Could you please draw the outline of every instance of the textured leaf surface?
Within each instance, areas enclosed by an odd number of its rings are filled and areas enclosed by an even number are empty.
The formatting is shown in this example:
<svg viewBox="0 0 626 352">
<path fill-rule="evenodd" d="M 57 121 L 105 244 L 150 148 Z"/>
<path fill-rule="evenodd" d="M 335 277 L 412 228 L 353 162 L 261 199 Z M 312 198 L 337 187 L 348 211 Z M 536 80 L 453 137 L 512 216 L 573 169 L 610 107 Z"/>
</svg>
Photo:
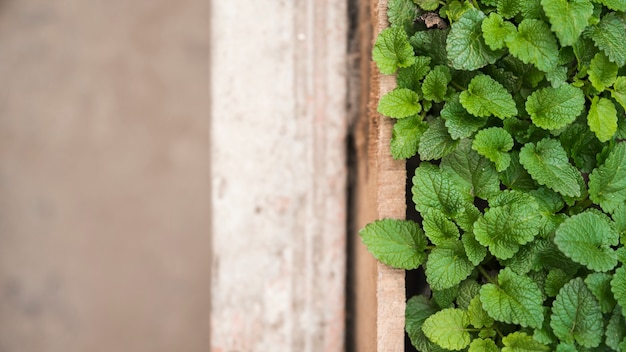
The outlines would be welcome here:
<svg viewBox="0 0 626 352">
<path fill-rule="evenodd" d="M 542 185 L 546 186 L 553 190 L 566 196 L 571 196 L 576 197 L 581 195 L 581 190 L 579 185 L 582 181 L 582 177 L 578 170 L 570 164 L 567 154 L 559 142 L 553 139 L 546 138 L 536 143 L 527 143 L 520 151 L 519 158 L 521 163 L 535 181 Z"/>
<path fill-rule="evenodd" d="M 616 13 L 610 13 L 605 15 L 597 25 L 589 27 L 586 31 L 586 34 L 594 41 L 595 45 L 605 53 L 609 59 L 611 61 L 622 67 L 626 62 L 626 46 L 623 44 L 626 43 L 626 32 L 624 29 L 624 22 L 620 19 Z"/>
<path fill-rule="evenodd" d="M 609 154 L 603 165 L 594 170 L 589 176 L 589 191 L 590 197 L 595 203 L 600 205 L 604 211 L 611 212 L 626 200 L 626 143 L 618 143 Z"/>
<path fill-rule="evenodd" d="M 467 329 L 469 323 L 469 319 L 466 312 L 460 309 L 451 308 L 444 309 L 428 317 L 424 323 L 422 329 L 427 337 L 436 344 L 446 349 L 453 350 L 462 350 L 470 344 L 471 340 L 471 336 Z"/>
<path fill-rule="evenodd" d="M 536 341 L 530 336 L 525 333 L 521 332 L 515 332 L 508 335 L 502 339 L 504 346 L 501 352 L 546 352 L 550 351 L 550 348 Z"/>
<path fill-rule="evenodd" d="M 407 31 L 413 27 L 413 23 L 417 15 L 417 8 L 415 4 L 412 0 L 389 0 L 387 4 L 387 12 L 389 21 L 392 26 L 398 26 L 403 28 L 407 30 Z"/>
<path fill-rule="evenodd" d="M 572 86 L 568 84 L 564 84 L 557 88 L 549 87 L 534 91 L 528 98 L 525 105 L 527 112 L 529 113 L 534 124 L 547 130 L 559 129 L 573 122 L 581 113 L 585 106 L 585 98 L 581 89 Z"/>
<path fill-rule="evenodd" d="M 428 11 L 432 11 L 436 9 L 439 5 L 439 1 L 437 0 L 413 0 L 418 6 L 424 10 Z"/>
<path fill-rule="evenodd" d="M 585 283 L 594 296 L 600 304 L 602 313 L 610 313 L 615 308 L 616 302 L 612 294 L 611 289 L 610 283 L 613 275 L 606 273 L 591 273 L 584 279 Z"/>
<path fill-rule="evenodd" d="M 622 108 L 626 109 L 626 77 L 617 77 L 615 81 L 613 86 L 613 90 L 611 91 L 611 95 L 622 107 Z"/>
<path fill-rule="evenodd" d="M 516 28 L 514 24 L 508 21 L 504 20 L 502 16 L 494 12 L 484 19 L 481 26 L 485 43 L 493 50 L 501 49 L 505 47 L 505 42 L 512 39 L 516 33 Z"/>
<path fill-rule="evenodd" d="M 469 276 L 473 270 L 474 266 L 469 260 L 465 254 L 462 242 L 457 240 L 440 244 L 433 249 L 429 255 L 426 265 L 426 271 L 427 281 L 433 290 L 440 290 L 449 288 L 457 285 Z"/>
<path fill-rule="evenodd" d="M 471 325 L 476 328 L 491 327 L 494 323 L 493 318 L 489 316 L 482 306 L 479 296 L 475 296 L 470 302 L 467 310 Z"/>
<path fill-rule="evenodd" d="M 608 217 L 597 213 L 588 211 L 571 217 L 565 220 L 556 231 L 554 241 L 560 250 L 575 262 L 582 264 L 593 271 L 605 272 L 614 268 L 617 264 L 617 258 L 615 252 L 611 247 L 618 244 L 619 239 L 619 235 L 615 229 L 610 225 Z"/>
<path fill-rule="evenodd" d="M 582 346 L 589 347 L 595 347 L 599 345 L 602 339 L 603 331 L 603 319 L 599 304 L 591 292 L 584 283 L 582 278 L 578 277 L 563 286 L 553 303 L 551 320 L 550 324 L 555 335 L 562 341 L 570 343 L 575 342 Z"/>
<path fill-rule="evenodd" d="M 392 91 L 382 96 L 379 102 L 377 111 L 386 116 L 394 118 L 403 118 L 417 114 L 423 109 L 419 101 L 420 99 L 419 94 L 407 88 L 397 88 Z"/>
<path fill-rule="evenodd" d="M 476 339 L 471 342 L 471 343 L 469 347 L 468 352 L 499 352 L 500 350 L 492 339 Z"/>
<path fill-rule="evenodd" d="M 626 1 L 622 0 L 593 0 L 596 2 L 600 3 L 604 5 L 610 9 L 618 11 L 626 11 Z"/>
<path fill-rule="evenodd" d="M 458 95 L 446 102 L 441 112 L 441 117 L 445 119 L 445 124 L 448 129 L 450 136 L 454 139 L 466 138 L 471 136 L 483 126 L 484 126 L 488 118 L 484 117 L 476 117 L 467 112 L 458 99 Z"/>
<path fill-rule="evenodd" d="M 425 320 L 430 316 L 436 313 L 438 309 L 434 303 L 424 296 L 418 295 L 410 298 L 407 302 L 405 310 L 405 329 L 413 345 L 421 351 L 430 351 L 434 346 L 432 342 L 425 336 L 422 330 L 422 326 Z"/>
<path fill-rule="evenodd" d="M 626 267 L 620 266 L 615 272 L 611 281 L 611 290 L 618 304 L 624 309 L 623 307 L 626 307 Z"/>
<path fill-rule="evenodd" d="M 408 40 L 408 36 L 403 28 L 397 27 L 393 27 L 383 30 L 377 38 L 372 53 L 374 61 L 382 74 L 394 74 L 399 67 L 410 67 L 414 62 L 414 52 Z"/>
<path fill-rule="evenodd" d="M 518 324 L 525 327 L 537 328 L 541 327 L 544 319 L 543 302 L 541 290 L 533 280 L 526 276 L 516 274 L 511 269 L 506 268 L 501 270 L 498 276 L 498 285 L 490 283 L 483 285 L 480 291 L 480 299 L 485 310 L 495 320 L 507 323 Z"/>
<path fill-rule="evenodd" d="M 423 219 L 422 226 L 426 235 L 431 242 L 436 245 L 442 244 L 450 240 L 457 240 L 460 236 L 459 230 L 455 223 L 447 218 L 442 212 L 435 210 L 430 211 L 422 214 Z"/>
<path fill-rule="evenodd" d="M 557 66 L 558 58 L 558 47 L 556 39 L 547 24 L 541 20 L 531 19 L 525 19 L 519 24 L 517 34 L 507 41 L 507 45 L 511 54 L 525 63 L 530 63 L 536 66 L 540 70 L 544 72 L 550 72 Z"/>
<path fill-rule="evenodd" d="M 426 76 L 423 82 L 422 88 L 422 92 L 424 99 L 433 101 L 438 103 L 443 101 L 452 77 L 448 66 L 438 65 L 431 70 Z"/>
<path fill-rule="evenodd" d="M 513 116 L 517 114 L 516 104 L 511 95 L 503 86 L 488 75 L 478 75 L 471 80 L 467 90 L 462 92 L 459 99 L 463 107 L 470 113 L 475 116 L 481 117 L 496 116 L 502 119 Z"/>
<path fill-rule="evenodd" d="M 397 88 L 407 88 L 417 92 L 421 91 L 421 82 L 426 75 L 430 72 L 430 66 L 431 58 L 426 56 L 419 56 L 414 59 L 414 64 L 408 67 L 404 68 L 399 68 L 396 76 Z"/>
<path fill-rule="evenodd" d="M 453 217 L 464 211 L 467 200 L 463 195 L 462 191 L 450 175 L 437 167 L 424 161 L 415 171 L 415 175 L 413 178 L 413 185 L 412 189 L 413 199 L 416 205 L 416 209 L 421 213 L 426 213 L 432 209 L 443 212 L 446 216 Z"/>
<path fill-rule="evenodd" d="M 407 220 L 382 219 L 368 224 L 365 228 L 360 231 L 360 235 L 369 252 L 377 259 L 386 264 L 397 268 L 410 269 L 414 269 L 420 266 L 426 258 L 424 251 L 427 244 L 427 240 L 421 228 L 417 223 Z"/>
<path fill-rule="evenodd" d="M 500 183 L 497 172 L 494 165 L 471 148 L 471 142 L 468 140 L 462 140 L 456 150 L 442 159 L 441 164 L 441 168 L 450 173 L 469 194 L 476 196 L 482 199 L 487 199 L 496 194 L 500 191 Z"/>
<path fill-rule="evenodd" d="M 473 265 L 479 265 L 485 258 L 487 254 L 487 249 L 481 244 L 476 240 L 475 235 L 471 232 L 467 232 L 463 234 L 461 239 L 467 256 L 470 261 Z"/>
<path fill-rule="evenodd" d="M 428 128 L 428 124 L 422 120 L 419 115 L 414 115 L 414 116 L 402 119 L 396 121 L 393 127 L 392 136 L 390 144 L 391 153 L 394 159 L 407 159 L 417 154 L 419 142 L 423 134 Z"/>
<path fill-rule="evenodd" d="M 489 64 L 493 64 L 502 55 L 502 51 L 494 51 L 484 43 L 481 25 L 485 16 L 481 11 L 472 8 L 466 11 L 459 20 L 451 25 L 451 29 L 447 39 L 446 49 L 448 58 L 455 69 L 462 70 L 476 70 Z"/>
<path fill-rule="evenodd" d="M 607 325 L 605 334 L 606 338 L 606 345 L 616 351 L 620 351 L 620 344 L 626 337 L 626 321 L 622 312 L 622 307 L 616 307 Z"/>
<path fill-rule="evenodd" d="M 504 191 L 489 202 L 490 207 L 480 219 L 474 224 L 474 234 L 477 240 L 484 246 L 488 247 L 490 252 L 499 259 L 507 259 L 512 257 L 519 249 L 523 245 L 531 241 L 538 234 L 541 223 L 541 215 L 538 210 L 538 205 L 534 197 L 518 191 Z"/>
<path fill-rule="evenodd" d="M 514 141 L 510 134 L 505 129 L 497 127 L 493 127 L 481 130 L 476 135 L 471 147 L 481 155 L 493 162 L 497 171 L 503 171 L 508 168 L 511 159 L 508 153 L 514 146 Z"/>
<path fill-rule="evenodd" d="M 437 117 L 436 119 L 430 122 L 427 130 L 421 136 L 418 146 L 418 150 L 421 160 L 430 160 L 439 159 L 454 151 L 459 141 L 453 139 L 448 132 L 443 119 Z"/>
<path fill-rule="evenodd" d="M 541 3 L 546 14 L 550 20 L 552 31 L 555 32 L 562 46 L 571 46 L 576 42 L 583 31 L 588 24 L 590 18 L 593 13 L 593 4 L 588 0 L 542 0 Z"/>
<path fill-rule="evenodd" d="M 596 136 L 601 142 L 605 142 L 612 138 L 617 131 L 617 111 L 612 101 L 606 98 L 596 96 L 592 99 L 591 106 L 588 113 L 587 120 L 590 129 L 594 132 Z"/>
<path fill-rule="evenodd" d="M 597 91 L 601 92 L 614 83 L 617 77 L 618 69 L 617 64 L 611 62 L 605 54 L 601 52 L 598 52 L 591 61 L 589 71 L 588 69 L 589 80 Z"/>
</svg>

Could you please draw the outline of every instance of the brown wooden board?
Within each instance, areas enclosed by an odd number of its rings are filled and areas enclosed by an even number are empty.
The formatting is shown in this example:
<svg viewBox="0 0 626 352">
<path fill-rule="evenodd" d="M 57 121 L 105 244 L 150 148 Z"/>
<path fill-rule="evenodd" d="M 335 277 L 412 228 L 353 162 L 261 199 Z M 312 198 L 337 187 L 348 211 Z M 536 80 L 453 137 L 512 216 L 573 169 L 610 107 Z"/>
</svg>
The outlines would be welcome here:
<svg viewBox="0 0 626 352">
<path fill-rule="evenodd" d="M 404 161 L 397 161 L 391 157 L 389 145 L 393 126 L 392 120 L 377 113 L 376 109 L 379 97 L 395 87 L 395 77 L 382 75 L 371 61 L 371 52 L 373 41 L 381 30 L 388 27 L 386 11 L 387 0 L 372 0 L 368 3 L 363 2 L 360 7 L 361 65 L 361 114 L 355 125 L 355 142 L 357 154 L 357 173 L 355 202 L 356 212 L 355 226 L 360 229 L 373 220 L 385 218 L 404 219 L 406 214 L 405 195 L 406 171 Z M 354 233 L 354 294 L 355 304 L 354 311 L 355 351 L 400 352 L 404 350 L 405 271 L 391 268 L 376 261 L 367 251 L 357 233 Z"/>
</svg>

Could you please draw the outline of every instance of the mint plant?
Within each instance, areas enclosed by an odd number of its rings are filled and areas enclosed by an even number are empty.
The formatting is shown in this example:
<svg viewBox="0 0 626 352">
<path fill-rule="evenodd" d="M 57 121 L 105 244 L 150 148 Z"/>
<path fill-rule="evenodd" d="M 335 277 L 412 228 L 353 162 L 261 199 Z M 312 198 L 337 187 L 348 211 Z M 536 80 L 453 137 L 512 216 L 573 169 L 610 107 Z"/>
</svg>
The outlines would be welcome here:
<svg viewBox="0 0 626 352">
<path fill-rule="evenodd" d="M 372 55 L 381 73 L 396 76 L 397 88 L 380 98 L 378 112 L 396 120 L 389 150 L 395 159 L 420 158 L 410 189 L 420 220 L 381 219 L 367 225 L 359 234 L 373 256 L 387 265 L 405 269 L 424 268 L 427 286 L 423 294 L 409 298 L 406 310 L 406 331 L 418 351 L 626 351 L 626 32 L 626 0 L 472 0 L 468 1 L 388 0 L 389 27 L 378 35 Z"/>
</svg>

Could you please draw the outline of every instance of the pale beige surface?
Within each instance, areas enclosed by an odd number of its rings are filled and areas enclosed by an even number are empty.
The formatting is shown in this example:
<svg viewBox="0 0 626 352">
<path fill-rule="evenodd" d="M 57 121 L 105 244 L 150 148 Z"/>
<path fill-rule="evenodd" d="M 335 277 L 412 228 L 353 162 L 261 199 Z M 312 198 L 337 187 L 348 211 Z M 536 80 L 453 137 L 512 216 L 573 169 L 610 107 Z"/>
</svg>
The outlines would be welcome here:
<svg viewBox="0 0 626 352">
<path fill-rule="evenodd" d="M 109 352 L 208 351 L 209 341 L 209 261 L 208 74 L 208 0 L 85 1 L 81 0 L 0 1 L 0 352 Z"/>
</svg>

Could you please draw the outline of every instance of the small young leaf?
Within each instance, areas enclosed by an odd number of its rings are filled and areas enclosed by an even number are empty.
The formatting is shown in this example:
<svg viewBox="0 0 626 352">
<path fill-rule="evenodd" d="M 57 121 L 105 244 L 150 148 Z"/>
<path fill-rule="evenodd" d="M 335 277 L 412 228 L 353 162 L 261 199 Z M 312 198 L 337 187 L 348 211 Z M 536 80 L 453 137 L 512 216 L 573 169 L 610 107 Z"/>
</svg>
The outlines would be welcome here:
<svg viewBox="0 0 626 352">
<path fill-rule="evenodd" d="M 409 269 L 414 269 L 420 266 L 426 258 L 424 251 L 428 242 L 421 228 L 417 223 L 407 220 L 382 219 L 368 224 L 359 234 L 371 254 L 376 258 L 387 265 L 398 268 Z"/>
<path fill-rule="evenodd" d="M 538 328 L 541 327 L 544 319 L 543 302 L 541 290 L 533 280 L 526 276 L 517 274 L 507 268 L 501 270 L 498 276 L 498 285 L 490 283 L 483 285 L 480 291 L 480 299 L 484 308 L 491 317 L 498 321 L 513 324 L 518 324 L 524 327 Z"/>
<path fill-rule="evenodd" d="M 423 82 L 422 88 L 422 92 L 424 99 L 433 101 L 438 103 L 443 101 L 452 77 L 449 69 L 447 66 L 439 65 L 432 69 L 426 76 Z"/>
<path fill-rule="evenodd" d="M 379 102 L 377 111 L 386 116 L 394 118 L 403 118 L 417 114 L 423 109 L 419 101 L 419 94 L 407 88 L 397 88 L 382 96 Z"/>
<path fill-rule="evenodd" d="M 471 148 L 471 142 L 468 140 L 461 140 L 455 151 L 443 158 L 441 162 L 441 168 L 449 172 L 467 192 L 469 194 L 485 200 L 500 192 L 500 182 L 498 178 L 498 174 L 493 164 L 486 159 Z"/>
<path fill-rule="evenodd" d="M 421 160 L 429 160 L 440 159 L 455 150 L 459 141 L 452 139 L 445 125 L 445 121 L 439 117 L 429 123 L 429 127 L 421 136 L 418 147 L 418 152 Z"/>
<path fill-rule="evenodd" d="M 622 108 L 626 109 L 626 77 L 620 76 L 621 77 L 617 77 L 613 85 L 613 90 L 611 90 L 611 95 L 622 107 Z"/>
<path fill-rule="evenodd" d="M 541 3 L 546 14 L 550 21 L 552 30 L 557 36 L 562 46 L 571 46 L 576 42 L 583 31 L 587 26 L 590 18 L 593 12 L 593 4 L 588 0 L 542 0 Z"/>
<path fill-rule="evenodd" d="M 499 352 L 500 350 L 492 339 L 475 339 L 470 343 L 469 347 L 468 352 Z"/>
<path fill-rule="evenodd" d="M 606 98 L 598 98 L 596 95 L 592 100 L 587 119 L 589 127 L 596 135 L 596 136 L 601 142 L 605 142 L 611 139 L 617 131 L 617 111 L 612 101 Z"/>
<path fill-rule="evenodd" d="M 563 286 L 553 303 L 551 321 L 550 325 L 558 338 L 562 341 L 569 343 L 577 343 L 582 346 L 589 347 L 597 347 L 601 342 L 603 331 L 603 319 L 599 304 L 591 292 L 584 283 L 582 278 L 578 277 Z"/>
<path fill-rule="evenodd" d="M 489 76 L 485 75 L 478 75 L 471 80 L 467 90 L 462 92 L 459 99 L 464 108 L 470 113 L 475 116 L 482 117 L 487 117 L 493 115 L 502 119 L 516 115 L 517 111 L 516 105 L 510 93 L 499 83 Z"/>
<path fill-rule="evenodd" d="M 414 64 L 408 67 L 403 68 L 399 68 L 396 76 L 397 88 L 407 88 L 416 92 L 421 91 L 421 82 L 430 70 L 430 66 L 431 58 L 426 56 L 419 56 L 414 59 Z"/>
<path fill-rule="evenodd" d="M 475 296 L 470 302 L 467 311 L 470 321 L 471 325 L 476 328 L 491 327 L 494 323 L 493 318 L 489 316 L 482 306 L 479 296 Z"/>
<path fill-rule="evenodd" d="M 455 223 L 447 218 L 443 213 L 437 210 L 432 210 L 422 214 L 423 219 L 422 224 L 425 234 L 432 243 L 436 245 L 440 245 L 447 241 L 459 239 L 460 233 Z"/>
<path fill-rule="evenodd" d="M 581 113 L 585 106 L 585 98 L 581 89 L 568 84 L 564 84 L 557 88 L 549 87 L 534 91 L 527 99 L 525 106 L 528 113 L 529 113 L 534 124 L 542 128 L 552 130 L 561 128 L 573 122 Z"/>
<path fill-rule="evenodd" d="M 597 25 L 591 26 L 585 30 L 585 34 L 589 36 L 594 42 L 597 47 L 604 52 L 611 62 L 615 63 L 620 67 L 626 63 L 626 46 L 623 45 L 626 43 L 626 31 L 624 31 L 624 22 L 616 13 L 612 12 L 603 17 Z"/>
<path fill-rule="evenodd" d="M 451 29 L 447 39 L 446 49 L 448 57 L 453 68 L 460 70 L 475 70 L 493 63 L 502 56 L 503 51 L 494 51 L 484 43 L 481 25 L 485 15 L 479 10 L 473 8 L 464 12 L 459 20 L 451 25 Z"/>
<path fill-rule="evenodd" d="M 536 144 L 532 143 L 527 143 L 520 151 L 520 162 L 532 177 L 536 181 L 540 184 L 548 187 L 557 192 L 567 196 L 577 197 L 581 195 L 580 181 L 582 181 L 582 177 L 579 171 L 575 167 L 570 164 L 566 153 L 559 141 L 549 138 L 545 138 Z"/>
<path fill-rule="evenodd" d="M 513 151 L 509 154 L 512 159 L 507 169 L 500 173 L 500 179 L 504 185 L 513 190 L 528 191 L 536 188 L 536 184 L 532 178 L 521 164 L 519 161 L 519 151 Z"/>
<path fill-rule="evenodd" d="M 623 167 L 626 165 L 626 143 L 618 143 L 610 152 L 603 165 L 594 170 L 589 176 L 589 194 L 594 203 L 599 204 L 605 212 L 611 212 L 626 200 L 626 168 Z"/>
<path fill-rule="evenodd" d="M 469 324 L 469 318 L 466 312 L 460 309 L 452 308 L 448 308 L 440 311 L 427 318 L 422 327 L 423 332 L 431 341 L 444 348 L 450 350 L 462 350 L 470 344 L 471 340 L 471 336 L 467 328 Z"/>
<path fill-rule="evenodd" d="M 615 252 L 611 247 L 618 244 L 619 239 L 619 235 L 615 229 L 610 225 L 610 219 L 601 213 L 587 211 L 573 216 L 565 220 L 556 231 L 554 241 L 560 250 L 571 259 L 576 262 L 584 265 L 591 270 L 605 272 L 614 268 L 617 264 L 617 258 Z"/>
<path fill-rule="evenodd" d="M 502 339 L 502 341 L 505 347 L 503 347 L 502 352 L 546 352 L 550 351 L 550 348 L 533 339 L 532 337 L 523 332 L 515 332 L 508 335 Z"/>
<path fill-rule="evenodd" d="M 508 168 L 510 161 L 510 157 L 508 153 L 514 146 L 514 141 L 510 134 L 502 128 L 497 127 L 493 127 L 481 130 L 476 135 L 471 148 L 494 163 L 497 171 L 503 171 Z"/>
<path fill-rule="evenodd" d="M 471 274 L 475 266 L 470 262 L 465 254 L 463 246 L 461 242 L 457 240 L 443 243 L 435 247 L 428 256 L 425 273 L 426 271 L 427 281 L 433 290 L 443 290 L 457 285 Z"/>
<path fill-rule="evenodd" d="M 505 20 L 497 13 L 493 12 L 488 17 L 484 19 L 481 26 L 485 43 L 493 50 L 501 49 L 505 47 L 505 42 L 512 39 L 515 35 L 517 30 L 514 24 Z"/>
<path fill-rule="evenodd" d="M 585 283 L 590 290 L 593 294 L 600 304 L 602 313 L 610 313 L 615 308 L 616 302 L 611 292 L 610 282 L 612 278 L 612 275 L 607 273 L 591 273 L 584 279 Z"/>
<path fill-rule="evenodd" d="M 597 91 L 601 92 L 614 83 L 617 77 L 618 69 L 617 64 L 611 62 L 605 54 L 601 52 L 598 52 L 591 61 L 588 72 L 589 76 L 589 80 Z"/>
<path fill-rule="evenodd" d="M 414 115 L 414 116 L 398 120 L 394 123 L 390 145 L 391 153 L 394 159 L 407 159 L 417 154 L 419 142 L 423 134 L 428 128 L 428 124 L 422 120 L 419 115 Z"/>
<path fill-rule="evenodd" d="M 519 0 L 497 0 L 497 12 L 503 17 L 509 19 L 515 17 L 521 10 Z"/>
<path fill-rule="evenodd" d="M 430 316 L 436 313 L 438 310 L 434 303 L 424 296 L 420 295 L 417 295 L 410 298 L 407 302 L 405 310 L 405 329 L 413 345 L 421 351 L 431 351 L 434 345 L 424 334 L 422 330 L 422 326 L 425 320 Z"/>
<path fill-rule="evenodd" d="M 404 29 L 399 27 L 393 27 L 383 30 L 377 38 L 372 54 L 378 68 L 384 74 L 394 74 L 399 67 L 409 67 L 415 62 L 413 49 L 408 40 L 408 36 Z"/>
<path fill-rule="evenodd" d="M 486 124 L 487 118 L 485 117 L 476 117 L 467 112 L 460 102 L 458 95 L 456 95 L 446 102 L 440 114 L 443 119 L 445 119 L 445 125 L 449 132 L 450 136 L 454 139 L 466 138 L 471 136 L 482 127 Z"/>
<path fill-rule="evenodd" d="M 477 241 L 473 233 L 471 232 L 467 232 L 462 235 L 461 240 L 463 244 L 466 254 L 471 263 L 476 266 L 480 264 L 485 258 L 487 254 L 487 249 Z"/>
<path fill-rule="evenodd" d="M 544 72 L 550 72 L 557 66 L 558 60 L 558 47 L 556 39 L 545 22 L 534 19 L 525 19 L 520 24 L 516 35 L 506 42 L 511 54 L 525 63 L 531 63 Z"/>
<path fill-rule="evenodd" d="M 558 293 L 562 286 L 569 282 L 572 277 L 564 271 L 558 268 L 549 271 L 544 286 L 544 291 L 548 297 L 556 297 Z"/>
<path fill-rule="evenodd" d="M 481 286 L 476 280 L 469 279 L 462 282 L 459 287 L 459 291 L 457 297 L 457 303 L 458 307 L 463 309 L 467 309 L 472 299 L 479 294 Z"/>
</svg>

